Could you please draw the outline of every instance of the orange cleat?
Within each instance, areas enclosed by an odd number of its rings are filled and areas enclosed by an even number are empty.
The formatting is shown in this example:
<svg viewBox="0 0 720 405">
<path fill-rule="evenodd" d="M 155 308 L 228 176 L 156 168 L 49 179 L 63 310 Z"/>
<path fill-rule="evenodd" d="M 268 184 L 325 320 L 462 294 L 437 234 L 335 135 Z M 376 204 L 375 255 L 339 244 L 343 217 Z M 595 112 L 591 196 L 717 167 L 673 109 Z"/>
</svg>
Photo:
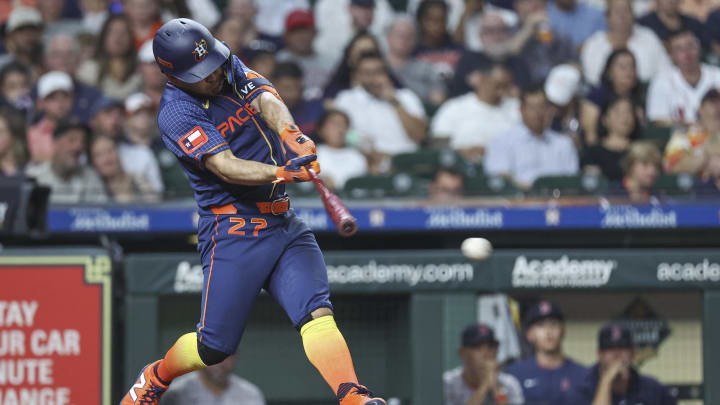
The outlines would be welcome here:
<svg viewBox="0 0 720 405">
<path fill-rule="evenodd" d="M 159 360 L 144 367 L 139 376 L 136 382 L 122 400 L 120 405 L 157 405 L 168 387 L 169 383 L 163 381 L 156 375 L 156 369 L 161 360 Z"/>
<path fill-rule="evenodd" d="M 351 383 L 341 383 L 337 393 L 337 397 L 340 405 L 387 405 L 386 401 L 381 398 L 375 398 L 372 392 L 371 392 L 364 386 Z"/>
</svg>

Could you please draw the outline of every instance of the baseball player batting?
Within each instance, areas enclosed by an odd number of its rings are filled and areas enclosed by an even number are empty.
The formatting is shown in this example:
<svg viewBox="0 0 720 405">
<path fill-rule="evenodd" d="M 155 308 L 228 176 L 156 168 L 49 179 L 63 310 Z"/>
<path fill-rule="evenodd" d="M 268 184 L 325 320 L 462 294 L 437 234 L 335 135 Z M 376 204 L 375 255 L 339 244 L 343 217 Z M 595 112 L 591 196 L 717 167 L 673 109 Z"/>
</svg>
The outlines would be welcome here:
<svg viewBox="0 0 720 405">
<path fill-rule="evenodd" d="M 263 287 L 278 301 L 299 331 L 307 357 L 325 379 L 342 405 L 386 405 L 383 399 L 374 397 L 366 387 L 359 385 L 348 348 L 334 321 L 324 260 L 315 238 L 308 226 L 293 213 L 283 183 L 311 181 L 310 169 L 319 172 L 314 143 L 299 131 L 286 107 L 268 80 L 249 69 L 203 26 L 193 20 L 181 18 L 169 21 L 160 28 L 152 41 L 156 61 L 168 79 L 159 108 L 158 121 L 164 143 L 176 156 L 189 177 L 199 209 L 198 244 L 204 275 L 200 319 L 195 332 L 182 335 L 163 358 L 146 366 L 120 404 L 157 404 L 173 379 L 189 372 L 219 363 L 237 350 L 252 304 Z"/>
</svg>

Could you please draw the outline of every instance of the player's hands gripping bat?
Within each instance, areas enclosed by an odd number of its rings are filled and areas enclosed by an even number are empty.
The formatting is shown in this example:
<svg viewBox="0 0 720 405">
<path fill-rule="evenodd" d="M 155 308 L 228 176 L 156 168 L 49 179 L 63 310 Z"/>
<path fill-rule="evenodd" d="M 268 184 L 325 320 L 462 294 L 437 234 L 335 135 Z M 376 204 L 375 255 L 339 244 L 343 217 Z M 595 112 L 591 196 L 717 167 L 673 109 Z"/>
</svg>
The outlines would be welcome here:
<svg viewBox="0 0 720 405">
<path fill-rule="evenodd" d="M 314 142 L 308 137 L 302 133 L 296 125 L 287 124 L 280 134 L 281 139 L 285 148 L 300 156 L 316 154 L 316 148 Z"/>
<path fill-rule="evenodd" d="M 315 173 L 320 173 L 320 167 L 315 154 L 311 154 L 295 158 L 288 161 L 285 166 L 278 167 L 276 170 L 276 179 L 273 183 L 303 182 L 312 180 L 310 169 Z"/>
<path fill-rule="evenodd" d="M 316 188 L 320 194 L 326 210 L 336 227 L 340 235 L 344 237 L 349 237 L 354 235 L 358 229 L 357 220 L 351 214 L 340 198 L 331 191 L 327 187 L 322 180 L 317 177 L 317 172 L 310 168 L 310 176 Z"/>
</svg>

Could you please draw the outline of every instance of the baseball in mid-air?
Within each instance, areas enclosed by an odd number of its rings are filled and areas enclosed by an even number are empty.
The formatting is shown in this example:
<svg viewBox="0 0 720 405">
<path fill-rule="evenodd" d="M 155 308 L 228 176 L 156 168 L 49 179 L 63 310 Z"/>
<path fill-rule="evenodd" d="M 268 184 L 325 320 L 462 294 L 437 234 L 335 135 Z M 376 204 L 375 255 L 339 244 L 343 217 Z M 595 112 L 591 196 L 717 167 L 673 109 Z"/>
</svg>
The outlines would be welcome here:
<svg viewBox="0 0 720 405">
<path fill-rule="evenodd" d="M 478 261 L 483 260 L 490 256 L 493 250 L 492 244 L 488 240 L 484 238 L 472 237 L 474 238 L 468 238 L 463 241 L 461 245 L 461 250 L 464 256 L 472 260 L 476 260 Z"/>
</svg>

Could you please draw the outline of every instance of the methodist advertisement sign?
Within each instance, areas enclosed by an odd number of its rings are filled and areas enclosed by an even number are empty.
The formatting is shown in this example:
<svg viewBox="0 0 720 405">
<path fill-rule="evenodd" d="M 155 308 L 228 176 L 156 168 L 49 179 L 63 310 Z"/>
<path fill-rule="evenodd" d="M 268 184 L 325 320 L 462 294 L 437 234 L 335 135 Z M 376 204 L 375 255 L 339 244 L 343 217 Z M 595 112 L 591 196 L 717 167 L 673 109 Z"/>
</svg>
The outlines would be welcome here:
<svg viewBox="0 0 720 405">
<path fill-rule="evenodd" d="M 0 405 L 13 404 L 57 405 L 110 404 L 111 296 L 110 274 L 111 260 L 103 254 L 89 254 L 68 256 L 67 253 L 43 255 L 36 251 L 4 252 L 0 253 Z"/>
</svg>

